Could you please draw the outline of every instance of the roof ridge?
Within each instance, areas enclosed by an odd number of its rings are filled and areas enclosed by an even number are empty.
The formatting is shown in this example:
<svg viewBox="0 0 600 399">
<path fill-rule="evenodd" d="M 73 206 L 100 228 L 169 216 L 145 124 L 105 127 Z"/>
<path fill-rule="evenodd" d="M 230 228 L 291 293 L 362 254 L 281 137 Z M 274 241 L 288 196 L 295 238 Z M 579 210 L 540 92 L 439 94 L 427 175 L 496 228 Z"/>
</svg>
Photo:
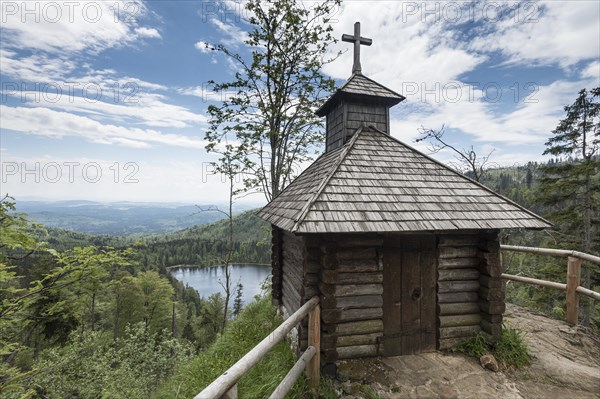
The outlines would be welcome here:
<svg viewBox="0 0 600 399">
<path fill-rule="evenodd" d="M 496 192 L 488 187 L 453 169 L 447 165 L 420 151 L 387 133 L 384 132 L 372 125 L 367 125 L 374 131 L 404 146 L 422 156 L 439 165 L 474 184 L 496 196 L 512 204 L 513 205 L 538 219 L 543 221 L 551 226 L 554 226 L 554 224 L 512 200 Z"/>
<path fill-rule="evenodd" d="M 402 95 L 378 82 L 373 79 L 366 76 L 367 75 L 359 74 L 353 74 L 353 75 L 351 78 L 355 75 L 359 75 L 372 83 L 373 83 L 389 91 L 397 96 L 403 98 L 404 100 L 405 96 Z M 348 80 L 348 81 L 349 82 L 351 79 Z"/>
<path fill-rule="evenodd" d="M 307 201 L 300 213 L 298 217 L 295 221 L 291 231 L 296 232 L 300 226 L 312 206 L 316 201 L 335 173 L 342 162 L 353 146 L 357 139 L 363 131 L 363 127 L 360 127 L 355 133 L 354 135 L 346 145 L 345 147 L 338 156 L 338 158 L 331 170 L 329 174 L 322 180 L 311 200 Z"/>
</svg>

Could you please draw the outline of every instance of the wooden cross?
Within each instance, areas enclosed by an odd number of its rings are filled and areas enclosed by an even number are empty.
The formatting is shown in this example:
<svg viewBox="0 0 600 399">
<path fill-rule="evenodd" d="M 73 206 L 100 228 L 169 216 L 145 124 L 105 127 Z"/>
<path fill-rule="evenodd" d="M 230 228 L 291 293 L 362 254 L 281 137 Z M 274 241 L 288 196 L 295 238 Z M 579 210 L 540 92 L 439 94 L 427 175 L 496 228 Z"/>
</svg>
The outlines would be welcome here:
<svg viewBox="0 0 600 399">
<path fill-rule="evenodd" d="M 342 41 L 346 42 L 350 42 L 354 43 L 354 61 L 352 73 L 361 73 L 360 54 L 360 44 L 368 46 L 372 45 L 372 39 L 365 38 L 360 36 L 360 22 L 356 22 L 354 25 L 354 35 L 343 34 Z"/>
</svg>

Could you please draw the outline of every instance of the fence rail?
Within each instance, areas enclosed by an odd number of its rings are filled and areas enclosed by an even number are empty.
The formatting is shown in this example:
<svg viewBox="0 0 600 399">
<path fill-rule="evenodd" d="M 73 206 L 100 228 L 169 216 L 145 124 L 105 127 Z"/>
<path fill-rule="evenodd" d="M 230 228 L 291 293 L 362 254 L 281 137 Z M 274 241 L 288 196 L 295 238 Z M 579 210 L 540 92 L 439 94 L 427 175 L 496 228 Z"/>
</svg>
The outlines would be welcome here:
<svg viewBox="0 0 600 399">
<path fill-rule="evenodd" d="M 584 287 L 580 286 L 580 272 L 582 259 L 583 260 L 600 265 L 600 257 L 589 254 L 576 251 L 544 248 L 504 245 L 500 245 L 501 249 L 507 251 L 531 253 L 541 255 L 545 255 L 568 258 L 567 269 L 567 284 L 559 283 L 527 277 L 508 274 L 504 273 L 500 276 L 504 279 L 566 291 L 567 313 L 566 318 L 569 323 L 575 325 L 578 323 L 579 304 L 579 294 L 587 296 L 595 300 L 600 300 L 600 293 L 588 289 Z"/>
<path fill-rule="evenodd" d="M 313 297 L 287 319 L 270 334 L 195 397 L 193 399 L 237 399 L 237 382 L 273 348 L 277 343 L 281 342 L 298 323 L 308 315 L 308 348 L 288 373 L 273 393 L 270 398 L 281 398 L 286 395 L 306 368 L 308 383 L 311 389 L 318 389 L 320 376 L 320 309 L 318 297 Z"/>
</svg>

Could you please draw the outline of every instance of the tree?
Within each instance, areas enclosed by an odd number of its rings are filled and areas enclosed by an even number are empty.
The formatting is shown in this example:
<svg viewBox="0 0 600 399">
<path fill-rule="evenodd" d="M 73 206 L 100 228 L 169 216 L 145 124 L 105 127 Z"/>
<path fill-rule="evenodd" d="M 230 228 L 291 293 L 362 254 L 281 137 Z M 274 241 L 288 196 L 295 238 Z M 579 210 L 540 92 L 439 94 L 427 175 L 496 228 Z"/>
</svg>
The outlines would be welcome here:
<svg viewBox="0 0 600 399">
<path fill-rule="evenodd" d="M 600 86 L 589 92 L 585 89 L 581 90 L 574 104 L 564 107 L 567 116 L 560 121 L 552 136 L 546 143 L 544 154 L 568 158 L 563 162 L 556 162 L 542 167 L 541 193 L 540 201 L 553 208 L 549 218 L 555 222 L 560 230 L 572 240 L 571 245 L 587 253 L 598 250 L 598 233 L 592 234 L 593 229 L 598 227 L 598 211 L 600 203 L 600 157 Z M 583 306 L 583 325 L 589 325 L 589 306 L 586 300 Z M 584 286 L 589 288 L 591 283 L 589 269 L 584 267 Z"/>
<path fill-rule="evenodd" d="M 233 205 L 236 197 L 241 190 L 236 189 L 236 180 L 240 174 L 246 170 L 246 165 L 243 160 L 243 155 L 232 145 L 226 142 L 224 148 L 214 148 L 213 151 L 222 154 L 218 161 L 211 163 L 214 168 L 214 173 L 220 173 L 222 177 L 227 178 L 228 188 L 228 210 L 227 212 L 213 206 L 206 209 L 201 209 L 200 212 L 209 211 L 218 211 L 227 217 L 227 249 L 224 256 L 220 260 L 224 267 L 225 277 L 225 281 L 219 281 L 219 283 L 225 291 L 225 302 L 221 326 L 221 332 L 223 332 L 228 319 L 229 302 L 235 291 L 231 277 L 231 265 L 234 253 Z"/>
<path fill-rule="evenodd" d="M 427 129 L 422 126 L 419 130 L 419 137 L 414 142 L 419 142 L 427 140 L 429 144 L 428 150 L 433 153 L 437 153 L 445 149 L 449 149 L 453 151 L 458 162 L 451 165 L 460 172 L 472 178 L 477 182 L 481 182 L 489 165 L 489 159 L 494 150 L 490 151 L 486 156 L 479 156 L 472 145 L 468 148 L 459 148 L 452 144 L 444 138 L 445 131 L 443 125 L 439 130 Z"/>
<path fill-rule="evenodd" d="M 332 60 L 326 53 L 328 45 L 336 40 L 331 35 L 332 27 L 328 23 L 327 17 L 341 0 L 327 0 L 316 4 L 310 10 L 296 0 L 277 0 L 270 2 L 250 0 L 245 5 L 250 16 L 247 21 L 253 27 L 245 41 L 250 53 L 249 57 L 233 52 L 222 44 L 210 48 L 223 54 L 233 62 L 238 70 L 232 82 L 214 84 L 214 90 L 228 94 L 220 106 L 209 105 L 210 126 L 206 134 L 208 152 L 215 151 L 227 138 L 238 141 L 235 149 L 247 170 L 244 183 L 246 189 L 263 192 L 269 202 L 294 178 L 293 168 L 311 159 L 311 148 L 323 143 L 322 124 L 314 111 L 334 88 L 334 81 L 321 74 L 321 67 Z"/>
<path fill-rule="evenodd" d="M 4 395 L 14 391 L 24 396 L 33 394 L 21 382 L 29 374 L 20 371 L 14 364 L 14 356 L 25 347 L 19 340 L 26 318 L 23 310 L 32 304 L 34 299 L 26 288 L 20 286 L 20 276 L 14 271 L 15 267 L 9 263 L 13 260 L 12 251 L 23 251 L 28 255 L 38 248 L 38 244 L 29 231 L 31 225 L 23 213 L 15 213 L 15 203 L 13 198 L 6 195 L 0 201 L 0 355 L 2 359 L 0 366 L 0 394 Z"/>
<path fill-rule="evenodd" d="M 236 290 L 236 297 L 234 301 L 233 313 L 236 317 L 240 314 L 242 307 L 243 286 L 242 282 L 238 282 Z"/>
<path fill-rule="evenodd" d="M 171 308 L 174 294 L 174 290 L 169 281 L 161 277 L 157 272 L 151 271 L 147 271 L 138 274 L 134 279 L 135 283 L 139 286 L 142 297 L 142 316 L 145 328 L 153 331 L 157 331 L 163 328 L 170 327 L 170 322 Z"/>
</svg>

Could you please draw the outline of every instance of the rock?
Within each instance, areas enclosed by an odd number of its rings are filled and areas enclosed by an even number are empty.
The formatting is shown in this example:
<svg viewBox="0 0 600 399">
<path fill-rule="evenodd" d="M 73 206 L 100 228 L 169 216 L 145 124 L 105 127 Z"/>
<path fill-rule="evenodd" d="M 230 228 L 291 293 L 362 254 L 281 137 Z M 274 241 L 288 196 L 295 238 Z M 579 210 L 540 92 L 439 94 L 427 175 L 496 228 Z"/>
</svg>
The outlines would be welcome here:
<svg viewBox="0 0 600 399">
<path fill-rule="evenodd" d="M 345 373 L 338 370 L 336 374 L 336 379 L 340 382 L 345 382 L 349 380 L 349 376 Z"/>
<path fill-rule="evenodd" d="M 350 381 L 345 381 L 341 386 L 343 393 L 348 394 L 353 394 L 355 390 L 354 386 L 353 385 Z"/>
<path fill-rule="evenodd" d="M 494 372 L 498 372 L 499 368 L 498 364 L 494 356 L 490 354 L 486 354 L 486 355 L 481 356 L 480 361 L 481 366 L 485 369 L 488 369 Z"/>
</svg>

